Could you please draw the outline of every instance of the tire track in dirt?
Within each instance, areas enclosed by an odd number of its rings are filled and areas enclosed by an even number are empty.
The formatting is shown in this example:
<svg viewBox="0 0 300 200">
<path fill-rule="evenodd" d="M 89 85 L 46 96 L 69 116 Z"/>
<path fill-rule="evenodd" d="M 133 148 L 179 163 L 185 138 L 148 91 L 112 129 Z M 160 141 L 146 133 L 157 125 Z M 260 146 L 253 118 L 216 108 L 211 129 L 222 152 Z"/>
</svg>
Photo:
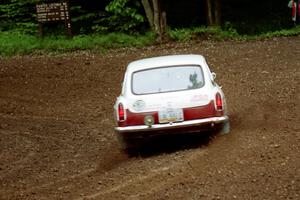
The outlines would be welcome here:
<svg viewBox="0 0 300 200">
<path fill-rule="evenodd" d="M 2 118 L 18 120 L 24 119 L 22 120 L 33 120 L 50 121 L 48 120 L 55 121 L 71 122 L 74 121 L 70 118 L 55 117 L 49 116 L 42 116 L 26 115 L 15 115 L 1 114 L 0 112 L 0 117 Z"/>
<path fill-rule="evenodd" d="M 138 175 L 134 178 L 129 178 L 123 177 L 124 181 L 121 181 L 121 184 L 108 188 L 105 188 L 105 191 L 102 191 L 79 198 L 76 200 L 91 199 L 105 199 L 109 198 L 112 194 L 117 195 L 116 193 L 122 193 L 122 191 L 126 190 L 130 190 L 134 191 L 135 186 L 139 186 L 143 185 L 143 189 L 139 188 L 139 191 L 147 191 L 146 193 L 150 192 L 154 192 L 158 189 L 163 185 L 167 185 L 173 182 L 173 179 L 163 180 L 162 180 L 161 184 L 157 184 L 154 188 L 151 184 L 148 185 L 143 183 L 149 182 L 149 180 L 154 179 L 159 179 L 163 175 L 162 174 L 166 175 L 172 171 L 176 171 L 180 170 L 181 167 L 190 165 L 188 163 L 200 157 L 205 155 L 206 151 L 207 150 L 201 150 L 203 151 L 190 152 L 188 156 L 187 156 L 183 159 L 174 161 L 166 166 L 161 167 L 154 169 L 150 169 L 149 171 L 145 171 L 143 172 L 148 174 L 146 175 Z M 143 194 L 135 194 L 131 196 L 129 196 L 129 199 L 136 198 L 142 195 Z"/>
<path fill-rule="evenodd" d="M 38 188 L 49 188 L 59 183 L 69 181 L 77 177 L 84 176 L 92 170 L 84 171 L 80 174 L 70 171 L 62 180 L 52 177 L 52 181 L 41 177 L 45 177 L 45 171 L 40 169 L 32 169 L 28 168 L 34 163 L 52 163 L 49 165 L 43 164 L 46 169 L 51 169 L 50 174 L 55 174 L 59 168 L 68 163 L 72 163 L 77 162 L 77 158 L 68 158 L 64 159 L 60 158 L 62 151 L 73 151 L 75 148 L 74 144 L 67 142 L 66 138 L 57 137 L 54 135 L 45 134 L 39 131 L 43 129 L 43 124 L 49 124 L 49 120 L 54 122 L 53 130 L 57 124 L 62 124 L 65 126 L 73 126 L 74 122 L 73 123 L 68 119 L 60 120 L 63 118 L 55 117 L 24 116 L 20 116 L 1 115 L 1 127 L 5 127 L 7 129 L 5 132 L 0 130 L 1 135 L 6 137 L 3 141 L 15 141 L 14 143 L 19 143 L 24 147 L 24 143 L 29 143 L 31 144 L 25 148 L 19 150 L 15 149 L 14 144 L 10 145 L 10 147 L 6 147 L 5 150 L 14 149 L 14 151 L 5 153 L 10 153 L 11 159 L 13 155 L 20 160 L 10 161 L 6 161 L 5 159 L 1 159 L 1 164 L 3 162 L 0 172 L 0 179 L 2 184 L 6 179 L 6 183 L 11 182 L 10 177 L 19 176 L 22 174 L 27 174 L 34 173 L 31 175 L 25 177 L 20 183 L 20 177 L 15 184 L 20 186 L 26 184 L 30 179 L 35 179 L 36 185 L 23 190 L 22 194 L 31 194 L 33 190 L 35 193 L 41 190 Z M 55 157 L 49 158 L 46 157 L 45 152 L 48 148 L 53 149 L 53 154 Z M 20 125 L 24 127 L 22 132 L 15 129 L 15 125 Z M 4 185 L 4 191 L 10 191 Z M 38 126 L 32 126 L 32 124 L 38 124 Z M 63 131 L 61 130 L 57 130 L 58 133 Z M 54 159 L 57 155 L 59 159 Z M 4 167 L 6 166 L 11 166 L 8 168 Z M 25 155 L 25 150 L 27 154 Z M 96 166 L 92 169 L 94 170 Z M 11 192 L 13 195 L 13 190 Z"/>
<path fill-rule="evenodd" d="M 150 199 L 286 199 L 290 198 L 299 199 L 300 167 L 299 154 L 299 68 L 300 36 L 287 38 L 274 38 L 269 40 L 236 42 L 232 41 L 196 41 L 178 44 L 172 43 L 138 49 L 123 49 L 111 51 L 104 55 L 85 53 L 68 54 L 60 56 L 24 56 L 5 59 L 0 58 L 0 151 L 0 163 L 7 161 L 8 168 L 0 166 L 0 199 Z M 218 83 L 222 85 L 228 101 L 232 130 L 231 134 L 211 140 L 209 144 L 191 140 L 190 145 L 184 145 L 182 140 L 174 141 L 175 145 L 168 145 L 171 141 L 165 140 L 160 147 L 143 152 L 135 157 L 128 157 L 120 151 L 113 130 L 112 105 L 120 90 L 120 84 L 126 64 L 132 60 L 152 56 L 182 53 L 204 54 L 211 67 L 218 75 Z M 14 140 L 18 140 L 18 146 L 13 144 Z M 19 168 L 13 169 L 17 164 Z"/>
<path fill-rule="evenodd" d="M 17 132 L 9 131 L 4 132 L 0 130 L 0 134 L 4 137 L 0 140 L 4 140 L 3 138 L 14 141 L 11 147 L 7 148 L 19 148 L 17 156 L 16 154 L 14 160 L 3 160 L 9 156 L 4 156 L 12 153 L 6 150 L 2 150 L 0 157 L 1 162 L 0 163 L 0 167 L 3 169 L 9 166 L 9 172 L 0 171 L 0 179 L 4 179 L 4 178 L 9 176 L 18 171 L 22 170 L 23 166 L 24 165 L 30 163 L 36 156 L 36 149 L 40 146 L 34 142 L 35 141 L 29 139 L 23 135 L 21 135 Z M 16 143 L 22 143 L 22 148 L 18 147 L 19 145 Z M 24 145 L 25 142 L 28 145 Z M 11 137 L 6 137 L 9 136 Z"/>
</svg>

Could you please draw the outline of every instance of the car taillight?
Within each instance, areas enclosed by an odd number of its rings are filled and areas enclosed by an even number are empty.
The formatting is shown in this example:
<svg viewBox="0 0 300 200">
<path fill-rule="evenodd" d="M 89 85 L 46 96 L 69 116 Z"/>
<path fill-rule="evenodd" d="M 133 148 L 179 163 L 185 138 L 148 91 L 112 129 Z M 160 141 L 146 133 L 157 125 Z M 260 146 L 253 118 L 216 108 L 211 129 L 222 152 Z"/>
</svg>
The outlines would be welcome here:
<svg viewBox="0 0 300 200">
<path fill-rule="evenodd" d="M 118 106 L 118 111 L 119 121 L 124 121 L 125 119 L 125 113 L 123 105 L 120 103 Z"/>
<path fill-rule="evenodd" d="M 219 92 L 218 94 L 217 92 L 215 102 L 216 102 L 216 106 L 217 110 L 223 110 L 223 105 L 222 98 Z"/>
</svg>

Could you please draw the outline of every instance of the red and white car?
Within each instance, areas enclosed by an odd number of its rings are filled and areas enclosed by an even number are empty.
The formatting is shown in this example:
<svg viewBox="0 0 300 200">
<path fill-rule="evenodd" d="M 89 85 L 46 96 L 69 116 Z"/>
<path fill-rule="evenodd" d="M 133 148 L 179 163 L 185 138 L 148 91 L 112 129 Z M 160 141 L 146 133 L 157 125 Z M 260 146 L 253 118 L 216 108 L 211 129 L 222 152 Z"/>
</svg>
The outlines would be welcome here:
<svg viewBox="0 0 300 200">
<path fill-rule="evenodd" d="M 170 56 L 166 56 L 143 59 L 132 62 L 128 66 L 125 75 L 121 94 L 117 99 L 114 107 L 116 123 L 115 131 L 122 140 L 126 147 L 130 147 L 132 139 L 141 138 L 161 134 L 199 132 L 209 129 L 217 129 L 224 133 L 229 133 L 229 121 L 224 93 L 215 81 L 216 74 L 211 72 L 207 63 L 204 57 L 200 55 L 174 55 Z"/>
</svg>

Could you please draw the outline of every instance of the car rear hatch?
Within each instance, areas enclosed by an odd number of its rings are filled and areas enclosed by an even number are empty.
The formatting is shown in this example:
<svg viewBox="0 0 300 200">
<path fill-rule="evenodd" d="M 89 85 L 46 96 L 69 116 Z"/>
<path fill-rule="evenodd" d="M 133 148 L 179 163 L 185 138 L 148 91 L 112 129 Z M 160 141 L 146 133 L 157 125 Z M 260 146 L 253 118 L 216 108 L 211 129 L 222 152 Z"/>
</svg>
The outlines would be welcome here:
<svg viewBox="0 0 300 200">
<path fill-rule="evenodd" d="M 131 95 L 127 96 L 128 108 L 126 111 L 127 120 L 121 123 L 122 126 L 135 125 L 140 125 L 145 124 L 145 117 L 149 116 L 154 118 L 154 124 L 163 123 L 177 122 L 189 120 L 205 118 L 215 116 L 215 108 L 213 98 L 208 87 L 205 84 L 205 80 L 202 68 L 198 65 L 188 65 L 186 66 L 176 66 L 156 68 L 134 72 L 131 78 Z"/>
</svg>

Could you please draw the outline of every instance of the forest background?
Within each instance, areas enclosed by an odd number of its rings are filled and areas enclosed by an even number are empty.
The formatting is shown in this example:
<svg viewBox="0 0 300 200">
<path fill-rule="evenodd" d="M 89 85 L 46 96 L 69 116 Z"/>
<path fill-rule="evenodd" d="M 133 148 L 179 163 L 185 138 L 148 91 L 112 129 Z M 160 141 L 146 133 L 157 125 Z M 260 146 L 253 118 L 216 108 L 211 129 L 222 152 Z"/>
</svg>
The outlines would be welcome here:
<svg viewBox="0 0 300 200">
<path fill-rule="evenodd" d="M 291 10 L 287 5 L 289 0 L 178 0 L 174 1 L 170 0 L 103 0 L 99 1 L 91 0 L 69 0 L 73 38 L 68 40 L 65 36 L 65 28 L 64 23 L 45 23 L 45 36 L 42 40 L 37 34 L 38 24 L 36 17 L 36 0 L 1 0 L 0 5 L 0 55 L 28 54 L 38 50 L 63 51 L 87 49 L 96 49 L 102 51 L 111 48 L 133 46 L 141 46 L 168 41 L 185 41 L 195 39 L 249 39 L 266 37 L 299 35 L 300 31 L 299 26 L 295 26 L 291 19 Z M 157 19 L 163 16 L 163 27 L 155 27 L 149 18 L 146 6 L 147 1 L 155 21 L 155 10 L 159 13 Z M 159 8 L 154 8 L 157 3 Z M 165 37 L 159 37 L 161 33 Z M 53 2 L 52 0 L 44 1 Z"/>
</svg>

